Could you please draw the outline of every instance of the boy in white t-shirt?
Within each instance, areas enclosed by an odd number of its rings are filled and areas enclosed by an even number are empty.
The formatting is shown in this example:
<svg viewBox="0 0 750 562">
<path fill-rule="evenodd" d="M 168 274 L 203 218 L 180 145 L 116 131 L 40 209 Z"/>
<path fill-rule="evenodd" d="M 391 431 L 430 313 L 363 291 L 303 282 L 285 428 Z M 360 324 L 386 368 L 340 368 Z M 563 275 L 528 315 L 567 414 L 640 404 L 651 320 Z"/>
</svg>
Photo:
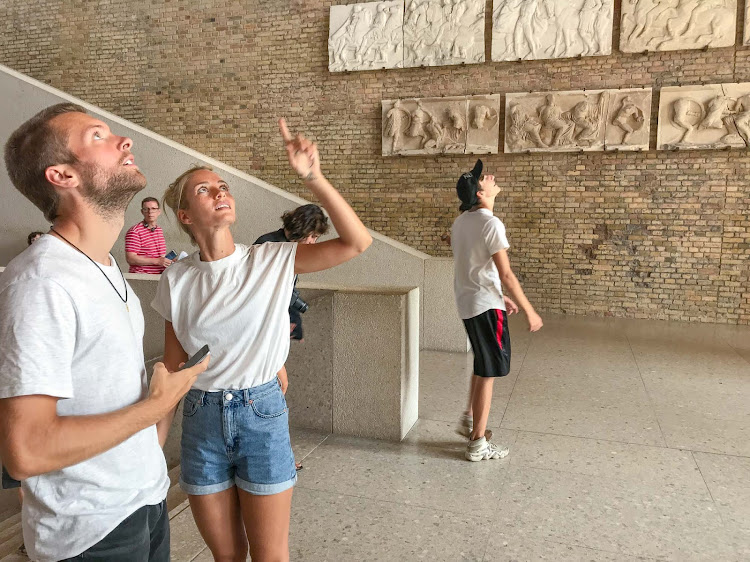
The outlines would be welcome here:
<svg viewBox="0 0 750 562">
<path fill-rule="evenodd" d="M 478 159 L 473 169 L 460 177 L 456 187 L 462 213 L 454 222 L 451 233 L 451 243 L 454 256 L 454 289 L 459 315 L 463 320 L 474 354 L 474 367 L 469 397 L 469 409 L 462 418 L 470 439 L 465 456 L 470 461 L 504 458 L 508 453 L 508 447 L 498 447 L 489 441 L 491 434 L 486 428 L 490 409 L 494 378 L 508 375 L 510 368 L 510 339 L 507 321 L 506 300 L 512 314 L 519 308 L 502 293 L 502 286 L 506 287 L 527 316 L 530 331 L 535 332 L 543 326 L 542 320 L 529 302 L 510 266 L 507 251 L 509 247 L 503 223 L 493 213 L 495 199 L 500 190 L 491 175 L 482 175 L 482 162 Z"/>
</svg>

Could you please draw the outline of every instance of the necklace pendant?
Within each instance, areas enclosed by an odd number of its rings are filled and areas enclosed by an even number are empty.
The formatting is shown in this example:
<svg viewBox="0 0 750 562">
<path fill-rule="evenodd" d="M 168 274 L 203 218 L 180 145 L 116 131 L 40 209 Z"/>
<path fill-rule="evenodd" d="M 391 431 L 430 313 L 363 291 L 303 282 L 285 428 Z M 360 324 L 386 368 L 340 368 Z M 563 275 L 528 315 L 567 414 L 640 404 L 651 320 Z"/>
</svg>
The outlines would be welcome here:
<svg viewBox="0 0 750 562">
<path fill-rule="evenodd" d="M 102 274 L 125 305 L 129 314 L 129 307 L 127 303 L 128 297 L 128 286 L 121 269 L 120 270 L 119 265 L 113 256 L 110 256 L 112 261 L 114 262 L 122 279 L 125 291 L 125 295 L 124 299 L 108 276 L 95 261 L 79 248 L 54 229 L 54 227 L 50 227 L 50 231 L 53 232 L 64 241 L 86 257 Z"/>
</svg>

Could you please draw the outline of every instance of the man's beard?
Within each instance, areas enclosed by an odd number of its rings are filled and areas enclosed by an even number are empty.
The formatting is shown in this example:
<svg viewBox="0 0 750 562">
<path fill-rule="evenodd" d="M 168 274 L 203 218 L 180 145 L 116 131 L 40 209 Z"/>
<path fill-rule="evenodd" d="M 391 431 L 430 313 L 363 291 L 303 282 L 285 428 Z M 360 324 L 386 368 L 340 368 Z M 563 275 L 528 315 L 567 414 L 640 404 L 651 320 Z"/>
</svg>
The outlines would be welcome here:
<svg viewBox="0 0 750 562">
<path fill-rule="evenodd" d="M 109 218 L 114 218 L 123 213 L 135 195 L 146 187 L 146 177 L 138 170 L 119 170 L 109 173 L 103 168 L 95 164 L 82 164 L 81 173 L 83 184 L 82 192 L 85 198 L 95 206 L 102 216 Z"/>
</svg>

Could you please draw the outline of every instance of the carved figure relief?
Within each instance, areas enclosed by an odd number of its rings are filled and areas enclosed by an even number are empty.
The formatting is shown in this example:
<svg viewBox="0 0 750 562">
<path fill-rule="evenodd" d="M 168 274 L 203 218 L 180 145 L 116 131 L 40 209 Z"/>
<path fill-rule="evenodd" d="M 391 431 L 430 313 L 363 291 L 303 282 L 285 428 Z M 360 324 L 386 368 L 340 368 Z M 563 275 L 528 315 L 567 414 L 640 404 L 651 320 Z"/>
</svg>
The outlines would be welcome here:
<svg viewBox="0 0 750 562">
<path fill-rule="evenodd" d="M 403 66 L 403 0 L 346 5 L 330 6 L 330 22 L 328 46 L 329 52 L 329 72 L 365 70 L 388 68 L 399 68 Z"/>
<path fill-rule="evenodd" d="M 520 151 L 525 147 L 531 147 L 541 149 L 549 147 L 542 139 L 540 134 L 542 126 L 541 122 L 534 113 L 527 113 L 525 109 L 517 102 L 509 102 L 506 114 L 506 143 L 505 152 Z M 512 147 L 511 151 L 508 147 Z"/>
<path fill-rule="evenodd" d="M 736 127 L 737 131 L 744 142 L 746 147 L 750 147 L 750 93 L 747 93 L 737 98 L 734 108 L 735 113 L 734 118 L 734 126 Z"/>
<path fill-rule="evenodd" d="M 392 153 L 398 153 L 400 150 L 399 141 L 401 136 L 404 132 L 404 127 L 409 123 L 409 113 L 403 109 L 401 100 L 396 100 L 393 104 L 392 108 L 388 110 L 384 119 L 384 128 L 383 145 L 387 137 L 390 141 Z"/>
<path fill-rule="evenodd" d="M 666 87 L 661 90 L 659 113 L 659 122 L 657 148 L 664 150 L 697 149 L 746 148 L 750 147 L 750 82 L 740 84 L 721 84 L 701 86 Z"/>
<path fill-rule="evenodd" d="M 583 56 L 608 55 L 612 51 L 613 0 L 493 0 L 492 61 L 547 59 Z"/>
<path fill-rule="evenodd" d="M 627 89 L 612 91 L 605 138 L 605 150 L 648 150 L 649 146 L 652 91 L 649 87 L 641 89 Z"/>
<path fill-rule="evenodd" d="M 382 105 L 383 126 L 382 147 L 382 155 L 459 154 L 476 152 L 497 153 L 499 132 L 499 95 L 392 100 L 383 100 Z"/>
<path fill-rule="evenodd" d="M 417 141 L 417 147 L 419 150 L 430 149 L 438 150 L 445 147 L 442 142 L 443 132 L 443 124 L 434 112 L 429 109 L 424 107 L 422 100 L 416 100 L 417 106 L 410 114 L 410 126 L 407 132 L 407 136 L 412 138 Z"/>
<path fill-rule="evenodd" d="M 465 150 L 467 126 L 465 106 L 464 102 L 450 104 L 445 111 L 443 122 L 443 134 L 446 151 L 458 151 L 462 154 Z"/>
<path fill-rule="evenodd" d="M 487 95 L 485 96 L 474 96 L 468 99 L 468 124 L 466 144 L 466 153 L 498 153 L 500 110 L 500 95 Z"/>
<path fill-rule="evenodd" d="M 485 2 L 481 0 L 406 0 L 403 28 L 404 42 L 404 67 L 468 64 L 484 62 L 484 28 Z"/>
<path fill-rule="evenodd" d="M 621 91 L 617 90 L 579 91 L 550 93 L 510 94 L 506 96 L 506 121 L 505 152 L 578 151 L 623 150 L 648 150 L 648 120 L 650 109 L 651 89 Z"/>
<path fill-rule="evenodd" d="M 688 49 L 700 49 L 706 47 L 725 47 L 733 45 L 735 41 L 737 0 L 623 0 L 622 4 L 620 50 L 626 52 L 661 51 Z"/>
</svg>

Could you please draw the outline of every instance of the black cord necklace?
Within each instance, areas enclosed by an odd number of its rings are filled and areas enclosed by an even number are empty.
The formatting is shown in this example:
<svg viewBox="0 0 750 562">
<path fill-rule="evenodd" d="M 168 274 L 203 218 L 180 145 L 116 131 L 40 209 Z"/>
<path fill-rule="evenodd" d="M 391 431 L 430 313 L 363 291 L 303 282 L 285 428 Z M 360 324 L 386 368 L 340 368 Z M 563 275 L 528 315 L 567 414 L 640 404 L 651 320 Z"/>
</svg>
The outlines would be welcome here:
<svg viewBox="0 0 750 562">
<path fill-rule="evenodd" d="M 95 265 L 109 283 L 120 299 L 125 305 L 129 313 L 129 308 L 127 303 L 128 295 L 127 283 L 125 281 L 124 276 L 117 262 L 113 256 L 110 256 L 121 275 L 125 289 L 125 297 L 123 298 L 106 273 L 102 270 L 100 266 L 84 252 L 53 228 L 51 226 L 50 230 L 86 257 Z"/>
</svg>

